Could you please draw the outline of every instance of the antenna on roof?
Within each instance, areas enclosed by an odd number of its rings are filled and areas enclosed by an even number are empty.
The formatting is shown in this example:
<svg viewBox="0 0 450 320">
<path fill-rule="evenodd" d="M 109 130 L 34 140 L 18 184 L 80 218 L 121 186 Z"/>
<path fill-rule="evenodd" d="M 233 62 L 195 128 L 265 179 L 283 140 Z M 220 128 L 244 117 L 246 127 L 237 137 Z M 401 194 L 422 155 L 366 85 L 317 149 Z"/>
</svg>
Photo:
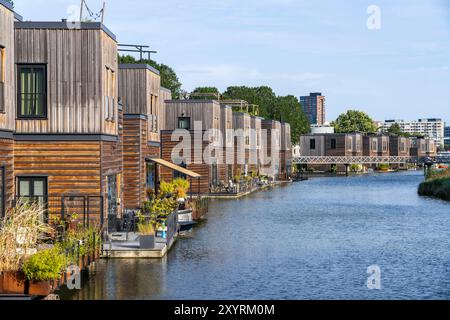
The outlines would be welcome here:
<svg viewBox="0 0 450 320">
<path fill-rule="evenodd" d="M 92 11 L 88 6 L 86 2 L 86 0 L 81 0 L 80 7 L 80 22 L 83 21 L 83 16 L 84 10 L 85 8 L 88 15 L 88 19 L 84 19 L 87 20 L 91 20 L 91 19 L 95 21 L 99 19 L 103 25 L 104 20 L 104 16 L 106 7 L 106 0 L 103 0 L 103 4 L 101 10 L 97 12 Z"/>
</svg>

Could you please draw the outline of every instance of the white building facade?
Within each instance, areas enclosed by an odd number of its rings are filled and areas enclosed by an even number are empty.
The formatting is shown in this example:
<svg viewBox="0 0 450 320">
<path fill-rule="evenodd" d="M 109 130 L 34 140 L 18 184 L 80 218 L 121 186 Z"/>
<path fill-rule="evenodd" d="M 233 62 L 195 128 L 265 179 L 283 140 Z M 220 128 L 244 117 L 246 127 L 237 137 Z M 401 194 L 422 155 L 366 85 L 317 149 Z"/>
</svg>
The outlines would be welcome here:
<svg viewBox="0 0 450 320">
<path fill-rule="evenodd" d="M 393 124 L 398 124 L 403 132 L 411 134 L 421 134 L 434 140 L 435 140 L 437 147 L 444 147 L 444 132 L 445 124 L 442 119 L 434 118 L 428 119 L 421 119 L 413 121 L 397 120 L 386 120 L 380 124 L 383 131 L 387 131 Z"/>
</svg>

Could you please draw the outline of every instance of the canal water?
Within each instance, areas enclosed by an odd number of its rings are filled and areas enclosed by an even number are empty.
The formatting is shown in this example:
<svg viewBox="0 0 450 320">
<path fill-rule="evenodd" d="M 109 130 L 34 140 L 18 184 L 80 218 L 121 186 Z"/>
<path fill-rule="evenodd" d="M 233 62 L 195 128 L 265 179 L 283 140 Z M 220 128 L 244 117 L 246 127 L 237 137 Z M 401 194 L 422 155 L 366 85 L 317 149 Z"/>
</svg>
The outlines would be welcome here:
<svg viewBox="0 0 450 320">
<path fill-rule="evenodd" d="M 163 261 L 136 260 L 101 261 L 96 268 L 96 274 L 80 291 L 64 297 L 75 299 L 436 299 L 450 299 L 450 203 L 417 196 L 417 186 L 423 179 L 422 171 L 341 178 L 317 178 L 258 193 L 238 200 L 214 200 L 211 204 L 207 222 L 197 228 L 188 236 L 179 240 Z M 367 286 L 367 267 L 377 264 L 381 271 L 381 290 L 369 290 Z"/>
</svg>

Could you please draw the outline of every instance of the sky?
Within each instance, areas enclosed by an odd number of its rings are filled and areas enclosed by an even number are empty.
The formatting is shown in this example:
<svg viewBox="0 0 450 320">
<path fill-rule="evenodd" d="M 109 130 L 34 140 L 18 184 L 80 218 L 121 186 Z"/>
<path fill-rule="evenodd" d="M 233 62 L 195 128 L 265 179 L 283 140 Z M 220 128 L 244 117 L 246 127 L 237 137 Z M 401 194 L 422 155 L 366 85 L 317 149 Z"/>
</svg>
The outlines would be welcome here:
<svg viewBox="0 0 450 320">
<path fill-rule="evenodd" d="M 149 45 L 158 52 L 153 58 L 174 68 L 183 84 L 183 89 L 190 91 L 199 86 L 215 86 L 223 91 L 230 85 L 271 86 L 278 95 L 307 95 L 311 92 L 322 92 L 326 97 L 327 120 L 331 121 L 350 108 L 365 111 L 376 120 L 395 119 L 441 118 L 450 123 L 450 0 L 217 0 L 107 0 L 104 23 L 117 37 L 119 43 Z M 26 20 L 47 21 L 70 17 L 74 6 L 79 6 L 80 0 L 15 0 L 16 10 Z M 86 0 L 93 11 L 100 10 L 103 0 Z M 370 6 L 380 9 L 374 14 Z"/>
</svg>

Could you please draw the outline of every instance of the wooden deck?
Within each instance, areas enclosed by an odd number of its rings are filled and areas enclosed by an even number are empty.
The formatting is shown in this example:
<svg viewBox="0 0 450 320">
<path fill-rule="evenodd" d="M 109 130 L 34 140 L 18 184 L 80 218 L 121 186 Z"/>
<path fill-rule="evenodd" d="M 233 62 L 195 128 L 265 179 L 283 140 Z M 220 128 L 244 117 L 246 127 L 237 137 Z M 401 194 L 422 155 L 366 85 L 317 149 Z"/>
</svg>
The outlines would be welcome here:
<svg viewBox="0 0 450 320">
<path fill-rule="evenodd" d="M 151 250 L 146 250 L 140 249 L 139 243 L 138 239 L 134 239 L 127 241 L 115 241 L 103 244 L 102 258 L 105 259 L 158 259 L 163 258 L 172 247 L 177 239 L 176 235 L 168 244 L 161 242 L 156 239 L 155 248 Z"/>
</svg>

